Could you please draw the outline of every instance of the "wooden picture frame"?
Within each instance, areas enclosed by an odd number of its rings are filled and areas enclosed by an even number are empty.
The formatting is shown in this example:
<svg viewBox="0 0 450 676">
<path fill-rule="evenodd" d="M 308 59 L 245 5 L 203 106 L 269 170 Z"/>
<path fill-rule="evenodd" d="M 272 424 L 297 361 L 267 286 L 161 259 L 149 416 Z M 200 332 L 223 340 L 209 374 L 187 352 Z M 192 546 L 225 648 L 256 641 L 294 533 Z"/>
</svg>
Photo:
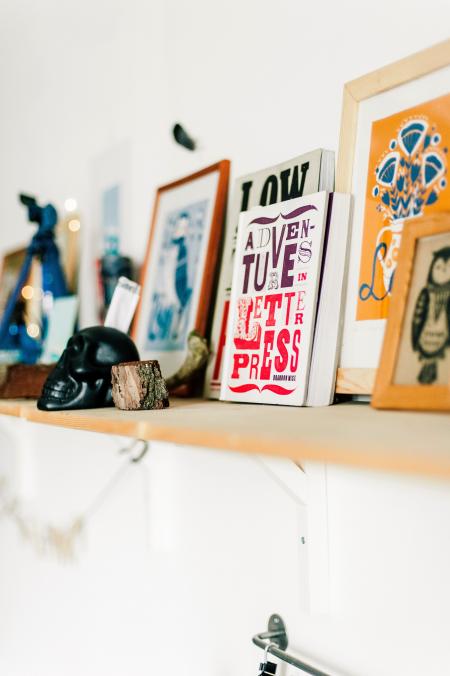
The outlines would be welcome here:
<svg viewBox="0 0 450 676">
<path fill-rule="evenodd" d="M 391 307 L 372 399 L 372 406 L 378 408 L 450 411 L 450 212 L 444 212 L 409 223 L 402 238 L 395 286 L 391 300 Z M 444 245 L 449 256 L 444 268 L 447 281 L 441 288 L 430 283 L 436 263 L 444 263 L 439 255 Z M 423 372 L 427 377 L 427 367 L 437 362 L 436 379 L 443 381 L 436 384 L 417 382 Z M 430 346 L 438 353 L 442 349 L 442 355 L 430 360 L 428 353 L 424 352 L 420 342 L 423 333 L 425 347 Z M 430 330 L 443 324 L 444 330 L 440 332 L 445 344 L 443 349 L 438 342 L 439 331 Z M 418 333 L 419 337 L 414 348 L 414 338 Z M 439 367 L 443 371 L 438 379 Z M 421 248 L 421 243 L 425 243 L 426 249 Z M 432 328 L 427 328 L 429 319 Z M 441 290 L 439 298 L 436 288 Z M 436 300 L 430 300 L 433 294 Z M 429 298 L 425 303 L 422 298 Z"/>
<path fill-rule="evenodd" d="M 5 309 L 8 299 L 16 284 L 23 264 L 26 256 L 26 247 L 21 247 L 4 253 L 3 258 L 0 262 L 0 318 L 1 318 Z"/>
<path fill-rule="evenodd" d="M 205 335 L 209 327 L 212 298 L 224 221 L 230 166 L 229 160 L 223 160 L 201 170 L 165 185 L 157 189 L 146 253 L 141 273 L 142 291 L 131 334 L 136 343 L 142 359 L 158 359 L 165 377 L 172 375 L 182 364 L 186 355 L 187 335 L 193 329 Z"/>
<path fill-rule="evenodd" d="M 362 104 L 366 105 L 368 100 L 399 88 L 399 99 L 403 101 L 404 87 L 417 80 L 436 73 L 442 69 L 447 69 L 450 65 L 450 39 L 428 48 L 347 83 L 344 87 L 339 148 L 336 178 L 336 190 L 340 192 L 353 192 L 354 180 L 355 156 L 357 144 L 358 128 Z M 336 392 L 343 394 L 372 394 L 377 368 L 358 364 L 357 367 L 345 366 L 345 360 L 340 362 L 337 375 Z M 343 343 L 346 337 L 347 318 L 345 318 Z M 351 319 L 355 325 L 358 323 L 354 314 Z M 382 343 L 380 334 L 378 338 L 378 346 Z"/>
</svg>

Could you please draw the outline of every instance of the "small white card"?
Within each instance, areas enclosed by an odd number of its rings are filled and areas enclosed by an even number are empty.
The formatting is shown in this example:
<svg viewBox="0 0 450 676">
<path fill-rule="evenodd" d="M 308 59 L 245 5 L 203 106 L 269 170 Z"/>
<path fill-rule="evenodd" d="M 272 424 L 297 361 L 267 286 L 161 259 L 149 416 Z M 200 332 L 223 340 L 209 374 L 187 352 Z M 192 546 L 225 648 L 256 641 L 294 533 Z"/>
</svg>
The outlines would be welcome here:
<svg viewBox="0 0 450 676">
<path fill-rule="evenodd" d="M 49 316 L 49 320 L 47 336 L 45 340 L 43 351 L 40 361 L 42 363 L 49 364 L 57 361 L 66 347 L 68 341 L 74 332 L 78 309 L 78 296 L 67 296 L 60 298 L 53 299 L 53 306 Z"/>
</svg>

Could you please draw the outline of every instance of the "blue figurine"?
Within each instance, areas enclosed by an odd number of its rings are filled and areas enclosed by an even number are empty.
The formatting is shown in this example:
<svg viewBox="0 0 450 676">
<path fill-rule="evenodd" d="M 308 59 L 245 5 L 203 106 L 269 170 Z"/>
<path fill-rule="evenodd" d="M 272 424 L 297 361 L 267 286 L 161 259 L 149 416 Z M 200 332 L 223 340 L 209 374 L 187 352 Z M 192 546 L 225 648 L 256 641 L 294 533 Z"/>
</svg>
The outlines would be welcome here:
<svg viewBox="0 0 450 676">
<path fill-rule="evenodd" d="M 58 249 L 55 240 L 55 227 L 57 223 L 57 213 L 55 207 L 50 204 L 43 207 L 39 206 L 34 198 L 20 193 L 19 200 L 28 208 L 28 220 L 37 224 L 38 228 L 31 240 L 26 252 L 26 256 L 15 287 L 7 302 L 3 316 L 0 322 L 0 349 L 8 350 L 15 349 L 21 350 L 24 362 L 33 363 L 38 359 L 42 344 L 28 336 L 25 326 L 14 322 L 14 315 L 17 304 L 20 299 L 21 291 L 29 276 L 33 258 L 37 257 L 42 263 L 42 284 L 44 293 L 51 293 L 56 298 L 69 295 L 64 273 L 61 266 Z"/>
<path fill-rule="evenodd" d="M 187 313 L 187 309 L 192 293 L 192 289 L 189 284 L 188 273 L 188 257 L 187 234 L 189 223 L 188 214 L 182 213 L 177 224 L 177 229 L 171 243 L 177 248 L 177 252 L 175 272 L 175 289 L 179 304 L 178 305 L 177 315 L 175 318 L 174 337 L 178 338 L 180 333 L 182 333 L 181 329 L 183 318 Z"/>
</svg>

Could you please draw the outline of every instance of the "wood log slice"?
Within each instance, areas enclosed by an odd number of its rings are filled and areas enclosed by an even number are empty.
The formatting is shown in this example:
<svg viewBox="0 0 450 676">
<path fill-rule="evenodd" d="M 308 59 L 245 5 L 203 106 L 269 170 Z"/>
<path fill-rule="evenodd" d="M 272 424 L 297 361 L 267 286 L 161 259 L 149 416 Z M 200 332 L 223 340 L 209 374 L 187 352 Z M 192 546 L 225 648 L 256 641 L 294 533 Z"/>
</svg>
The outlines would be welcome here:
<svg viewBox="0 0 450 676">
<path fill-rule="evenodd" d="M 115 406 L 122 410 L 142 410 L 161 409 L 169 406 L 169 395 L 165 381 L 161 374 L 160 366 L 157 360 L 150 360 L 146 361 L 126 362 L 113 366 L 111 371 L 112 381 L 112 395 Z"/>
</svg>

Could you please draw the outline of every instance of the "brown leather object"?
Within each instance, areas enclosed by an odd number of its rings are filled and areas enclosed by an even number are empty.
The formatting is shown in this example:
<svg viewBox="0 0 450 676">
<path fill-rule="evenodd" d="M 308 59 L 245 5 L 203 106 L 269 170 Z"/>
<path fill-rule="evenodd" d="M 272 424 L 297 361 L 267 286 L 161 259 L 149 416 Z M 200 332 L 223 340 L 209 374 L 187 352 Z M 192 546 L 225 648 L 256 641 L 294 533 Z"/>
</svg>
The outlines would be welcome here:
<svg viewBox="0 0 450 676">
<path fill-rule="evenodd" d="M 31 398 L 39 398 L 45 381 L 50 373 L 53 369 L 55 365 L 39 365 L 17 364 L 10 365 L 0 364 L 0 399 Z"/>
</svg>

